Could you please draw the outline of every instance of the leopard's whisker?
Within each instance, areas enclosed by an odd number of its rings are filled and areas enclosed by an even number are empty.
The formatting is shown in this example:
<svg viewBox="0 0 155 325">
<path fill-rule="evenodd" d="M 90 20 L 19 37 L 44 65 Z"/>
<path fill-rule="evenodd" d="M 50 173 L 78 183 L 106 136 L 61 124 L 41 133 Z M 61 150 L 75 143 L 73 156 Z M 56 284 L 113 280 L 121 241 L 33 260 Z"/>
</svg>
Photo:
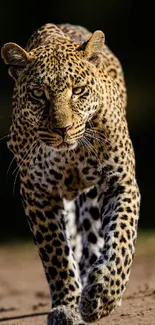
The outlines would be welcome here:
<svg viewBox="0 0 155 325">
<path fill-rule="evenodd" d="M 113 140 L 111 138 L 109 141 L 107 134 L 106 135 L 106 130 L 104 130 L 95 126 L 94 126 L 92 121 L 89 121 L 90 127 L 89 129 L 87 126 L 86 130 L 90 132 L 91 134 L 92 132 L 96 134 L 96 133 L 100 135 L 100 137 L 101 137 L 105 140 L 107 140 L 105 141 L 111 145 L 112 142 L 113 144 Z"/>
<path fill-rule="evenodd" d="M 13 163 L 16 157 L 14 156 L 11 161 L 9 165 L 7 170 L 6 174 L 7 176 Z"/>
<path fill-rule="evenodd" d="M 32 151 L 37 145 L 39 140 L 40 142 L 40 139 L 37 139 L 30 147 L 23 157 L 18 165 L 14 170 L 12 173 L 12 175 L 13 175 L 19 167 L 19 170 L 21 166 L 22 167 L 30 152 L 32 152 Z M 22 150 L 20 153 L 21 153 L 24 151 Z"/>
<path fill-rule="evenodd" d="M 15 187 L 17 180 L 18 174 L 19 176 L 20 168 L 19 171 L 18 169 L 14 179 L 13 186 L 13 196 L 15 193 Z"/>
<path fill-rule="evenodd" d="M 90 125 L 90 129 L 88 128 L 85 130 L 89 129 L 87 130 L 92 130 L 90 131 L 94 133 L 92 134 L 95 134 L 94 129 L 93 123 L 90 119 L 89 123 Z"/>
<path fill-rule="evenodd" d="M 0 141 L 1 141 L 9 137 L 9 135 L 6 135 L 2 137 L 1 136 Z"/>
<path fill-rule="evenodd" d="M 31 150 L 31 153 L 33 149 L 36 148 L 39 139 L 37 139 L 35 143 L 31 145 L 30 149 L 28 151 L 23 158 L 21 162 L 15 169 L 12 174 L 13 175 L 17 170 L 17 173 L 16 173 L 13 185 L 13 196 L 15 192 L 15 187 L 18 175 L 19 175 L 20 169 L 23 165 L 25 161 L 24 159 L 26 159 L 26 158 L 30 152 Z"/>
<path fill-rule="evenodd" d="M 94 146 L 92 145 L 88 138 L 84 136 L 83 138 L 87 144 L 88 145 L 87 149 L 89 147 L 92 154 L 93 152 L 96 158 L 99 163 L 100 166 L 101 164 L 101 162 L 98 156 L 98 153 Z"/>
<path fill-rule="evenodd" d="M 113 141 L 112 141 L 108 139 L 107 140 L 106 134 L 102 134 L 104 133 L 98 131 L 94 129 L 93 130 L 88 128 L 86 129 L 87 133 L 91 134 L 95 134 L 95 138 L 97 134 L 102 140 L 103 138 L 104 142 L 107 142 L 110 146 L 111 144 Z"/>
<path fill-rule="evenodd" d="M 85 135 L 92 139 L 96 139 L 102 146 L 104 144 L 103 139 L 93 134 L 89 133 L 88 133 L 86 130 Z"/>
<path fill-rule="evenodd" d="M 86 147 L 87 151 L 89 151 L 89 152 L 92 157 L 92 152 L 89 147 L 89 143 L 87 141 L 85 137 L 84 137 L 80 139 L 79 140 L 79 141 L 83 148 L 83 150 L 84 152 Z"/>
<path fill-rule="evenodd" d="M 32 167 L 35 166 L 35 165 L 38 155 L 40 148 L 43 147 L 43 143 L 41 143 L 38 147 L 37 149 L 37 144 L 39 143 L 36 143 L 36 144 L 33 148 L 32 150 L 35 150 L 35 155 L 32 156 L 28 166 L 28 168 L 27 173 L 29 169 L 30 171 Z M 34 162 L 33 166 L 31 165 L 32 159 Z"/>
</svg>

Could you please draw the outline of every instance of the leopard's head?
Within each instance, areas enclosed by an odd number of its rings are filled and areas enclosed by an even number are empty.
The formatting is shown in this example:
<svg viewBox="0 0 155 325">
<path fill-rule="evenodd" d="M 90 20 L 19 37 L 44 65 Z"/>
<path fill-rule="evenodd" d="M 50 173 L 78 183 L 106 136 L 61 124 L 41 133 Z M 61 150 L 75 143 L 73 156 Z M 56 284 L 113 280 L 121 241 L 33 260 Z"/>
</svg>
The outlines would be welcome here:
<svg viewBox="0 0 155 325">
<path fill-rule="evenodd" d="M 102 64 L 102 54 L 104 47 L 104 34 L 100 31 L 96 31 L 87 42 L 80 45 L 66 37 L 51 38 L 38 47 L 33 49 L 29 52 L 14 43 L 6 43 L 2 49 L 2 56 L 6 64 L 9 64 L 9 73 L 15 81 L 15 106 L 13 114 L 15 120 L 18 118 L 25 120 L 32 127 L 36 134 L 42 141 L 56 150 L 65 149 L 73 149 L 84 141 L 85 134 L 86 130 L 90 128 L 92 119 L 98 111 L 105 95 L 105 101 L 106 99 L 103 77 L 101 77 L 100 69 Z"/>
</svg>

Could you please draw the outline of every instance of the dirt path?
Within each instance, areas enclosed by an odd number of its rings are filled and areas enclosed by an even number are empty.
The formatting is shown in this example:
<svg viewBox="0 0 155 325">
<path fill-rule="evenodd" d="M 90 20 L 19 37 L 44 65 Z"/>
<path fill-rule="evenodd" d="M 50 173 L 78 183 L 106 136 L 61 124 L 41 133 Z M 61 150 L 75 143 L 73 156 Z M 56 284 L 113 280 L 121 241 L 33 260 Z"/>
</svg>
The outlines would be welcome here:
<svg viewBox="0 0 155 325">
<path fill-rule="evenodd" d="M 33 244 L 20 244 L 16 245 L 1 246 L 0 251 L 0 325 L 46 325 L 46 316 L 27 317 L 20 319 L 1 321 L 2 318 L 7 317 L 45 312 L 50 310 L 49 293 L 48 288 L 37 252 Z M 155 236 L 145 237 L 140 235 L 137 245 L 137 250 L 128 287 L 124 296 L 122 306 L 118 308 L 108 317 L 97 323 L 99 325 L 131 325 L 154 325 L 155 323 Z"/>
</svg>

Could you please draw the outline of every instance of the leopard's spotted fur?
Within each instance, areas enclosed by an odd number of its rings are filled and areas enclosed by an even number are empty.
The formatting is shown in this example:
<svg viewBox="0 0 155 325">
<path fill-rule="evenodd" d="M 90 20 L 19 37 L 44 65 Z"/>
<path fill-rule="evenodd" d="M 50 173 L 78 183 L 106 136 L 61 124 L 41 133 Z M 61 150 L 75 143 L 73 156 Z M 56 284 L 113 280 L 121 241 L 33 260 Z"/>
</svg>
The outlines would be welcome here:
<svg viewBox="0 0 155 325">
<path fill-rule="evenodd" d="M 20 172 L 21 194 L 26 215 L 35 239 L 49 285 L 52 301 L 52 310 L 48 318 L 48 324 L 83 324 L 87 322 L 92 322 L 108 315 L 118 305 L 129 279 L 130 270 L 134 255 L 140 202 L 140 195 L 135 176 L 135 159 L 132 143 L 130 139 L 126 118 L 126 91 L 122 69 L 118 60 L 104 43 L 104 34 L 100 31 L 96 31 L 93 35 L 84 28 L 67 24 L 58 26 L 47 24 L 34 33 L 30 39 L 25 50 L 13 43 L 6 43 L 2 49 L 2 56 L 6 63 L 10 65 L 9 73 L 15 80 L 15 86 L 13 100 L 13 115 L 8 144 L 10 150 L 14 153 Z"/>
</svg>

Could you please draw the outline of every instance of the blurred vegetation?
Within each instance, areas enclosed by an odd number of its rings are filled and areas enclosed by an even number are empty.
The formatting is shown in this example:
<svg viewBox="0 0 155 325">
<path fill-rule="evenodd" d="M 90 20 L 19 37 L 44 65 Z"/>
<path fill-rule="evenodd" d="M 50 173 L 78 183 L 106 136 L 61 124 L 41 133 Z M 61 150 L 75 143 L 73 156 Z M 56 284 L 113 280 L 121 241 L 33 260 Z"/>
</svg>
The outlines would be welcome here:
<svg viewBox="0 0 155 325">
<path fill-rule="evenodd" d="M 27 0 L 24 4 L 19 1 L 15 0 L 12 2 L 0 1 L 0 45 L 6 42 L 12 41 L 24 46 L 32 32 L 45 23 L 49 22 L 58 23 L 68 22 L 85 26 L 92 32 L 97 29 L 103 30 L 105 34 L 107 44 L 118 57 L 123 65 L 128 93 L 128 102 L 127 115 L 130 133 L 135 150 L 137 165 L 137 179 L 142 194 L 141 215 L 139 225 L 143 229 L 155 228 L 154 205 L 155 198 L 154 193 L 155 174 L 154 172 L 155 160 L 153 152 L 154 147 L 155 125 L 155 103 L 154 88 L 155 84 L 154 43 L 153 26 L 154 22 L 153 11 L 150 2 L 145 3 L 138 1 L 124 0 L 84 0 L 80 0 L 76 1 L 68 0 L 56 2 L 52 1 L 40 2 Z M 0 211 L 1 221 L 0 238 L 8 239 L 13 236 L 21 237 L 21 238 L 30 234 L 19 196 L 19 185 L 17 180 L 14 196 L 13 191 L 15 175 L 11 175 L 16 165 L 13 164 L 7 176 L 6 172 L 13 157 L 6 147 L 6 137 L 0 141 Z M 4 137 L 7 133 L 11 120 L 11 101 L 13 82 L 9 77 L 7 73 L 7 68 L 1 60 L 0 87 L 0 137 Z"/>
</svg>

